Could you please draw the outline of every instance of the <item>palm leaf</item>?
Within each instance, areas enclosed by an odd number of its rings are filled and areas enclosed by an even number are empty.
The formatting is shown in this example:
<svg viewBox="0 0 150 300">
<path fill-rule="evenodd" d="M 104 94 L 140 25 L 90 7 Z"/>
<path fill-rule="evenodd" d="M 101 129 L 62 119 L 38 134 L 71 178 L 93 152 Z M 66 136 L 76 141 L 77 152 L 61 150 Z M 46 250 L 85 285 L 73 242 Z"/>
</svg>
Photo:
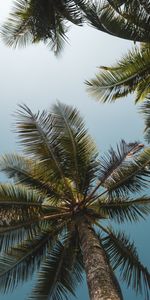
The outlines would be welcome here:
<svg viewBox="0 0 150 300">
<path fill-rule="evenodd" d="M 135 0 L 129 1 L 130 0 L 124 1 L 114 1 L 108 0 L 108 1 L 110 4 L 116 11 L 118 13 L 123 17 L 127 19 L 127 20 L 130 24 L 135 25 L 135 29 L 136 31 L 138 27 L 143 28 L 147 31 L 148 27 L 148 19 L 149 15 L 148 8 L 148 1 L 139 1 Z M 138 6 L 137 4 L 138 2 Z M 146 3 L 143 3 L 144 2 Z"/>
<path fill-rule="evenodd" d="M 101 67 L 101 73 L 97 74 L 95 78 L 90 81 L 86 81 L 88 87 L 88 91 L 97 98 L 100 102 L 114 101 L 119 98 L 127 95 L 136 91 L 137 93 L 136 102 L 143 100 L 146 95 L 149 95 L 149 86 L 150 52 L 148 47 L 146 51 L 141 52 L 139 48 L 136 48 L 131 51 L 122 59 L 118 63 L 112 67 Z"/>
<path fill-rule="evenodd" d="M 123 165 L 119 168 L 117 168 L 115 172 L 112 173 L 112 176 L 108 177 L 108 178 L 105 182 L 104 186 L 108 191 L 109 194 L 114 196 L 116 195 L 117 197 L 125 194 L 132 193 L 140 191 L 145 188 L 148 187 L 148 182 L 146 178 L 149 176 L 149 168 L 148 168 L 150 161 L 150 149 L 148 148 L 147 148 L 133 160 L 130 161 L 130 159 Z"/>
<path fill-rule="evenodd" d="M 50 299 L 54 300 L 69 299 L 67 295 L 69 293 L 74 295 L 74 290 L 77 284 L 80 283 L 82 278 L 83 264 L 80 250 L 79 249 L 79 243 L 77 235 L 73 234 L 70 238 L 68 238 L 63 241 L 58 241 L 52 251 L 48 255 L 40 271 L 37 283 L 31 295 L 28 299 Z"/>
<path fill-rule="evenodd" d="M 8 19 L 3 26 L 1 30 L 1 35 L 3 39 L 7 46 L 11 47 L 12 46 L 16 47 L 17 45 L 20 46 L 25 46 L 29 43 L 32 43 L 33 38 L 32 37 L 31 31 L 29 30 L 30 26 L 30 18 L 24 13 L 27 11 L 28 7 L 28 2 L 24 0 L 16 0 L 14 3 L 14 8 Z"/>
<path fill-rule="evenodd" d="M 68 30 L 68 29 L 65 25 L 60 17 L 58 16 L 55 21 L 55 31 L 54 29 L 53 34 L 51 38 L 52 39 L 47 39 L 43 42 L 48 46 L 48 48 L 54 52 L 55 56 L 59 56 L 62 51 L 64 48 L 65 44 L 68 40 L 66 34 L 66 33 Z"/>
<path fill-rule="evenodd" d="M 19 243 L 21 244 L 24 240 L 32 238 L 35 234 L 41 231 L 39 220 L 35 222 L 35 220 L 31 220 L 29 221 L 25 221 L 20 223 L 20 222 L 14 225 L 15 224 L 8 225 L 10 226 L 0 228 L 0 251 L 3 252 L 7 252 L 10 248 Z"/>
<path fill-rule="evenodd" d="M 134 19 L 132 16 L 131 11 L 128 15 L 126 11 L 123 11 L 119 9 L 118 9 L 120 4 L 116 6 L 114 1 L 94 1 L 91 3 L 89 3 L 88 9 L 84 8 L 83 9 L 84 12 L 87 19 L 88 24 L 89 23 L 97 29 L 107 33 L 111 35 L 134 41 L 141 41 L 149 42 L 150 38 L 149 31 L 149 25 L 148 18 L 145 17 L 145 15 L 141 14 L 142 10 L 142 8 L 140 9 L 140 14 L 138 11 L 138 15 L 134 14 Z M 112 5 L 112 2 L 113 2 L 114 5 Z"/>
<path fill-rule="evenodd" d="M 144 145 L 139 143 L 140 142 L 129 143 L 127 144 L 123 139 L 120 143 L 120 145 L 117 145 L 117 149 L 116 151 L 111 147 L 108 153 L 109 154 L 104 155 L 100 158 L 100 162 L 99 179 L 102 185 L 109 177 L 110 176 L 112 176 L 113 172 L 115 172 L 119 166 L 120 167 L 128 158 L 131 158 L 139 151 L 144 147 Z"/>
<path fill-rule="evenodd" d="M 51 184 L 50 182 L 50 178 L 49 173 L 47 174 L 46 172 L 41 166 L 40 162 L 37 161 L 35 162 L 32 160 L 19 155 L 13 154 L 11 155 L 6 155 L 1 158 L 0 163 L 0 168 L 9 178 L 13 178 L 14 182 L 28 186 L 30 188 L 40 191 L 39 198 L 40 196 L 39 202 L 43 202 L 44 201 L 46 197 L 56 199 L 54 200 L 60 199 L 60 191 L 58 194 L 58 184 L 54 183 L 52 184 L 53 177 L 51 177 Z"/>
<path fill-rule="evenodd" d="M 148 176 L 148 170 L 144 167 L 146 167 L 145 163 L 149 164 L 149 155 L 147 151 L 145 153 L 145 157 L 143 162 L 143 157 L 141 157 L 141 162 L 137 160 L 138 156 L 137 153 L 145 146 L 137 142 L 133 143 L 126 144 L 126 143 L 123 139 L 118 147 L 116 152 L 112 147 L 108 154 L 101 158 L 99 174 L 98 175 L 98 182 L 94 188 L 86 199 L 86 205 L 90 203 L 90 204 L 96 201 L 104 194 L 109 193 L 109 196 L 120 196 L 123 194 L 127 194 L 130 192 L 134 192 L 146 187 L 146 182 L 144 176 Z M 142 169 L 141 163 L 145 164 Z M 136 180 L 136 176 L 138 176 L 138 180 Z M 102 191 L 99 189 L 104 188 Z M 96 193 L 99 191 L 99 194 Z"/>
<path fill-rule="evenodd" d="M 27 188 L 20 184 L 16 185 L 10 184 L 0 184 L 0 205 L 8 205 L 9 207 L 12 206 L 12 207 L 16 205 L 20 206 L 18 207 L 25 206 L 37 207 L 41 208 L 44 201 L 45 200 L 43 196 L 39 193 L 38 192 L 31 189 Z"/>
<path fill-rule="evenodd" d="M 4 41 L 8 46 L 25 46 L 29 43 L 36 43 L 42 41 L 47 44 L 57 56 L 61 51 L 63 49 L 64 43 L 67 40 L 66 33 L 68 29 L 66 25 L 66 21 L 69 21 L 77 25 L 81 25 L 83 21 L 82 18 L 83 13 L 77 4 L 73 1 L 68 0 L 66 1 L 53 1 L 49 2 L 48 0 L 42 1 L 44 0 L 35 1 L 37 0 L 15 0 L 14 3 L 14 7 L 8 19 L 4 24 L 1 31 L 1 34 Z"/>
<path fill-rule="evenodd" d="M 1 217 L 0 226 L 0 246 L 1 250 L 6 250 L 10 245 L 12 246 L 15 242 L 20 242 L 26 238 L 30 237 L 40 230 L 40 224 L 45 224 L 47 219 L 54 219 L 56 215 L 58 217 L 63 216 L 64 210 L 61 210 L 61 208 L 54 205 L 50 205 L 49 202 L 42 204 L 42 203 L 46 198 L 44 200 L 42 195 L 34 191 L 35 190 L 28 189 L 20 185 L 0 184 L 0 213 Z"/>
<path fill-rule="evenodd" d="M 141 79 L 138 84 L 137 87 L 136 91 L 136 95 L 135 102 L 140 102 L 146 99 L 150 94 L 150 75 L 147 74 L 146 78 L 141 78 Z"/>
<path fill-rule="evenodd" d="M 49 5 L 48 1 L 38 1 L 38 4 L 35 0 L 29 1 L 22 0 L 18 0 L 14 2 L 14 6 L 13 11 L 8 19 L 4 24 L 1 31 L 1 34 L 4 41 L 8 46 L 25 46 L 29 43 L 36 43 L 42 41 L 45 43 L 51 43 L 51 48 L 54 50 L 55 54 L 58 54 L 62 47 L 62 43 L 65 39 L 65 33 L 66 29 L 65 24 L 62 23 L 62 18 L 60 18 L 58 12 L 55 17 L 55 8 L 51 3 L 51 9 L 49 9 Z"/>
<path fill-rule="evenodd" d="M 145 135 L 145 138 L 148 143 L 150 143 L 150 102 L 148 99 L 146 102 L 145 100 L 140 109 L 141 114 L 142 113 L 143 114 L 145 122 L 145 127 L 144 131 Z"/>
<path fill-rule="evenodd" d="M 53 114 L 48 114 L 45 110 L 41 113 L 33 114 L 30 109 L 26 106 L 20 106 L 21 110 L 18 113 L 17 125 L 18 129 L 18 134 L 21 142 L 24 146 L 25 152 L 30 155 L 34 157 L 40 161 L 41 167 L 47 175 L 52 181 L 52 175 L 54 181 L 58 183 L 62 182 L 65 188 L 69 189 L 65 175 L 64 169 L 62 148 L 60 144 L 59 140 L 53 132 L 53 126 L 54 118 Z"/>
<path fill-rule="evenodd" d="M 131 243 L 124 233 L 116 233 L 111 230 L 112 229 L 108 229 L 108 234 L 107 236 L 103 238 L 102 243 L 105 250 L 107 254 L 111 264 L 112 265 L 114 270 L 117 268 L 119 268 L 121 279 L 126 282 L 128 286 L 131 285 L 136 292 L 144 293 L 146 297 L 146 299 L 149 299 L 150 285 L 150 274 L 147 269 L 147 268 L 143 266 L 139 259 L 134 243 Z"/>
<path fill-rule="evenodd" d="M 142 217 L 144 220 L 146 216 L 150 214 L 150 199 L 145 197 L 139 197 L 141 198 L 133 199 L 124 199 L 126 198 L 121 199 L 113 198 L 110 202 L 108 198 L 108 200 L 103 202 L 100 200 L 96 203 L 95 204 L 93 208 L 95 212 L 99 214 L 101 216 L 108 216 L 106 217 L 119 223 L 120 223 L 128 221 L 133 222 L 139 221 Z"/>
<path fill-rule="evenodd" d="M 82 193 L 87 190 L 90 186 L 90 181 L 93 181 L 94 176 L 97 170 L 96 154 L 96 149 L 94 144 L 87 133 L 83 120 L 80 116 L 78 111 L 71 107 L 59 103 L 53 107 L 53 111 L 56 119 L 56 124 L 52 126 L 56 129 L 56 137 L 58 136 L 64 152 L 64 164 L 67 169 L 66 176 L 70 178 L 74 183 L 75 187 L 77 188 L 80 193 Z"/>
<path fill-rule="evenodd" d="M 33 238 L 31 238 L 20 245 L 14 247 L 9 250 L 9 252 L 3 254 L 0 259 L 0 279 L 1 277 L 0 286 L 1 292 L 5 293 L 16 288 L 17 285 L 28 280 L 32 278 L 33 272 L 38 269 L 41 262 L 45 256 L 47 252 L 47 250 L 55 240 L 55 239 L 58 234 L 57 230 L 51 229 L 47 230 L 44 230 L 39 233 Z"/>
</svg>

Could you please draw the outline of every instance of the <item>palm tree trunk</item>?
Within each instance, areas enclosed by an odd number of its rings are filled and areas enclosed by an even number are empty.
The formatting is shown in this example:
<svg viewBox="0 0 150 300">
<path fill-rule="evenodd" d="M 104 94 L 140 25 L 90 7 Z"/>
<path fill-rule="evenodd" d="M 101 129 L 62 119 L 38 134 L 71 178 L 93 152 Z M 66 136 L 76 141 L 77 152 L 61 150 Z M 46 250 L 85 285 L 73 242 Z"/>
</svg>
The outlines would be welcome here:
<svg viewBox="0 0 150 300">
<path fill-rule="evenodd" d="M 79 234 L 81 246 L 83 257 L 84 265 L 86 274 L 90 297 L 91 300 L 123 300 L 122 293 L 116 278 L 109 264 L 108 260 L 104 251 L 100 244 L 99 240 L 90 225 L 85 221 L 81 221 L 78 227 Z"/>
</svg>

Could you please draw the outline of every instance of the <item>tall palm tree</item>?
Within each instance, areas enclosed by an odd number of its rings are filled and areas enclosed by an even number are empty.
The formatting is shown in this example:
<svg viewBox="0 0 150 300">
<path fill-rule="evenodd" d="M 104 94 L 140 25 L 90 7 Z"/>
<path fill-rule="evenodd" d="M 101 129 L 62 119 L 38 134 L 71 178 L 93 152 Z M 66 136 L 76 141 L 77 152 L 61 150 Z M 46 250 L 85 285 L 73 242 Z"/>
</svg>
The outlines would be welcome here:
<svg viewBox="0 0 150 300">
<path fill-rule="evenodd" d="M 142 191 L 148 184 L 150 157 L 150 149 L 137 142 L 127 144 L 124 140 L 117 146 L 117 150 L 112 149 L 100 159 L 93 141 L 88 134 L 82 118 L 77 110 L 69 106 L 59 103 L 54 105 L 51 112 L 45 111 L 35 114 L 25 105 L 19 108 L 16 121 L 19 138 L 24 148 L 24 155 L 5 155 L 1 158 L 0 167 L 13 182 L 0 184 L 0 213 L 1 217 L 0 232 L 1 255 L 0 260 L 0 288 L 1 292 L 11 291 L 21 283 L 31 278 L 35 271 L 39 271 L 36 284 L 28 299 L 50 299 L 55 300 L 68 299 L 68 293 L 74 294 L 76 285 L 81 282 L 83 270 L 85 270 L 91 300 L 122 299 L 120 287 L 113 272 L 118 267 L 122 278 L 138 292 L 144 292 L 148 300 L 150 287 L 150 274 L 140 261 L 134 245 L 123 232 L 113 230 L 108 222 L 112 221 L 122 223 L 127 221 L 134 222 L 144 217 L 150 213 L 150 198 L 142 195 L 133 198 L 132 194 Z"/>
<path fill-rule="evenodd" d="M 109 1 L 89 0 L 15 0 L 13 10 L 10 14 L 10 16 L 1 29 L 1 35 L 3 39 L 8 46 L 25 46 L 28 42 L 35 43 L 41 41 L 47 44 L 53 50 L 55 54 L 59 54 L 63 47 L 65 41 L 67 41 L 68 22 L 78 25 L 82 25 L 86 22 L 99 30 L 112 35 L 126 39 L 143 42 L 150 42 L 149 11 L 150 13 L 149 0 L 116 1 L 108 0 Z"/>
</svg>

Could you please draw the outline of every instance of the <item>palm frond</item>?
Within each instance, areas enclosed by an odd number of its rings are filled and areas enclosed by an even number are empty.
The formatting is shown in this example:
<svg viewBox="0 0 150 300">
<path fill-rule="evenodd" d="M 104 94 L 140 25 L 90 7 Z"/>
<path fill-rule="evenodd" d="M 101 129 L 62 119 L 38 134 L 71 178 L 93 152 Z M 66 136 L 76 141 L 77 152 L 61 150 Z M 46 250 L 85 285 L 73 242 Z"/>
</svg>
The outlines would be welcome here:
<svg viewBox="0 0 150 300">
<path fill-rule="evenodd" d="M 114 270 L 117 268 L 119 268 L 121 279 L 126 282 L 128 286 L 131 285 L 136 292 L 138 292 L 143 293 L 146 297 L 146 299 L 149 299 L 150 293 L 150 274 L 147 269 L 147 268 L 142 265 L 139 258 L 135 247 L 133 242 L 130 242 L 128 238 L 126 237 L 124 233 L 118 232 L 120 233 L 116 233 L 110 229 L 108 229 L 108 234 L 107 236 L 103 238 L 102 243 L 105 250 L 107 254 L 111 264 Z"/>
<path fill-rule="evenodd" d="M 68 30 L 68 28 L 61 19 L 60 17 L 57 17 L 55 21 L 55 31 L 54 29 L 53 34 L 51 38 L 52 39 L 48 39 L 44 40 L 44 42 L 47 46 L 49 49 L 53 51 L 56 57 L 60 55 L 64 48 L 66 42 L 68 42 L 68 40 L 66 34 Z"/>
<path fill-rule="evenodd" d="M 67 21 L 74 23 L 72 24 L 81 25 L 83 22 L 83 14 L 81 10 L 77 4 L 73 1 L 68 0 L 66 1 L 53 1 L 49 2 L 48 0 L 42 1 L 44 0 L 35 1 L 37 0 L 16 0 L 12 11 L 8 19 L 2 27 L 1 34 L 4 41 L 8 46 L 25 46 L 29 43 L 36 43 L 42 41 L 48 45 L 51 49 L 57 55 L 62 51 L 65 41 L 67 40 L 66 33 L 68 29 L 66 25 Z"/>
<path fill-rule="evenodd" d="M 56 7 L 61 16 L 65 17 L 63 18 L 65 19 L 76 25 L 82 25 L 83 21 L 83 13 L 81 9 L 78 9 L 82 7 L 80 7 L 80 3 L 82 3 L 86 1 L 84 0 L 79 0 L 81 1 L 75 0 L 68 0 L 60 2 L 59 1 L 59 5 L 57 4 L 56 3 Z"/>
<path fill-rule="evenodd" d="M 145 135 L 145 138 L 148 143 L 150 143 L 150 102 L 148 99 L 146 102 L 145 100 L 140 109 L 141 114 L 142 113 L 143 114 L 145 122 L 145 127 L 144 131 Z"/>
<path fill-rule="evenodd" d="M 114 1 L 108 0 L 108 1 L 110 4 L 116 11 L 118 13 L 123 17 L 126 18 L 129 23 L 135 25 L 135 31 L 136 31 L 138 27 L 143 28 L 147 31 L 148 27 L 149 16 L 148 7 L 148 2 L 147 0 L 141 1 L 134 0 L 130 1 L 129 0 L 125 1 Z"/>
<path fill-rule="evenodd" d="M 122 139 L 119 145 L 117 145 L 117 149 L 115 150 L 111 147 L 107 154 L 102 156 L 100 159 L 100 166 L 99 175 L 99 179 L 102 185 L 109 177 L 110 176 L 112 176 L 113 172 L 115 172 L 117 169 L 119 167 L 130 158 L 134 157 L 144 146 L 144 145 L 138 142 L 127 143 L 123 140 Z"/>
<path fill-rule="evenodd" d="M 139 48 L 136 48 L 131 51 L 122 59 L 118 63 L 112 67 L 101 67 L 101 72 L 97 74 L 95 78 L 89 81 L 86 81 L 88 91 L 100 101 L 103 102 L 114 101 L 119 98 L 127 95 L 136 91 L 137 95 L 135 101 L 142 101 L 145 97 L 149 95 L 150 91 L 149 86 L 150 54 L 149 48 L 145 51 L 141 52 Z"/>
<path fill-rule="evenodd" d="M 145 79 L 145 77 L 140 79 L 140 80 L 137 86 L 136 91 L 136 95 L 135 102 L 140 102 L 144 100 L 148 97 L 149 97 L 150 93 L 150 76 L 148 73 Z"/>
<path fill-rule="evenodd" d="M 59 16 L 59 12 L 55 11 L 55 6 L 51 2 L 51 6 L 49 9 L 49 1 L 39 1 L 31 0 L 33 1 L 25 0 L 15 0 L 13 11 L 8 19 L 4 24 L 1 31 L 1 34 L 4 41 L 8 46 L 25 46 L 29 43 L 36 43 L 42 41 L 45 43 L 51 43 L 51 47 L 56 55 L 62 49 L 62 41 L 65 40 L 65 34 L 66 28 L 63 24 L 62 17 Z"/>
<path fill-rule="evenodd" d="M 19 243 L 20 244 L 26 240 L 26 239 L 30 239 L 37 233 L 41 231 L 41 229 L 39 221 L 34 222 L 30 220 L 31 221 L 25 221 L 20 223 L 20 222 L 14 225 L 15 224 L 10 224 L 6 226 L 0 227 L 0 251 L 3 252 L 8 252 L 9 249 Z"/>
<path fill-rule="evenodd" d="M 119 4 L 119 5 L 112 1 L 92 1 L 89 5 L 87 10 L 86 5 L 83 9 L 88 23 L 95 27 L 97 29 L 107 33 L 111 35 L 134 41 L 149 42 L 150 38 L 149 32 L 149 28 L 148 15 L 143 13 L 142 7 L 138 12 L 137 16 L 131 13 L 127 13 L 127 11 L 123 10 L 123 6 Z M 118 9 L 120 5 L 121 9 Z"/>
<path fill-rule="evenodd" d="M 11 245 L 12 246 L 16 241 L 20 242 L 24 239 L 30 237 L 40 230 L 40 224 L 44 224 L 46 219 L 50 219 L 56 216 L 62 216 L 63 210 L 53 204 L 51 206 L 49 202 L 42 204 L 43 200 L 43 196 L 33 190 L 25 188 L 21 185 L 1 184 L 0 187 L 0 218 L 1 216 L 0 225 L 0 246 L 1 250 L 6 249 Z M 44 200 L 46 201 L 46 197 Z"/>
<path fill-rule="evenodd" d="M 29 189 L 25 187 L 21 184 L 16 185 L 12 184 L 6 184 L 8 183 L 4 184 L 0 184 L 0 205 L 12 207 L 16 205 L 17 206 L 18 205 L 19 207 L 28 206 L 40 208 L 42 207 L 42 203 L 44 202 L 43 196 L 39 193 L 38 192 L 31 189 Z"/>
<path fill-rule="evenodd" d="M 148 168 L 150 161 L 150 149 L 146 148 L 144 151 L 132 160 L 128 159 L 126 163 L 120 167 L 116 169 L 116 171 L 112 173 L 112 176 L 108 177 L 108 178 L 105 182 L 104 186 L 108 191 L 109 194 L 113 196 L 117 195 L 117 197 L 125 194 L 132 193 L 140 191 L 145 188 L 149 185 L 147 178 L 149 175 L 149 166 Z"/>
<path fill-rule="evenodd" d="M 50 174 L 46 172 L 44 168 L 41 165 L 39 161 L 34 162 L 34 161 L 26 157 L 14 154 L 8 154 L 1 157 L 0 162 L 0 170 L 6 174 L 8 178 L 12 178 L 15 183 L 20 184 L 27 186 L 32 189 L 40 191 L 39 198 L 40 196 L 39 202 L 43 202 L 44 201 L 46 197 L 56 199 L 54 200 L 60 199 L 60 193 L 57 192 L 58 188 L 55 183 L 52 184 L 53 177 L 50 178 Z"/>
<path fill-rule="evenodd" d="M 53 245 L 58 234 L 57 229 L 51 229 L 51 231 L 49 227 L 49 230 L 44 230 L 34 236 L 34 237 L 27 240 L 23 243 L 12 248 L 6 253 L 3 254 L 0 259 L 0 290 L 5 293 L 14 289 L 19 284 L 28 280 L 32 277 L 34 271 L 38 269 L 41 262 L 45 257 L 46 254 L 49 247 Z"/>
<path fill-rule="evenodd" d="M 94 177 L 97 170 L 96 152 L 96 148 L 93 142 L 87 133 L 83 120 L 80 116 L 78 111 L 74 108 L 59 103 L 53 107 L 53 112 L 55 115 L 55 123 L 53 126 L 56 132 L 56 136 L 59 136 L 59 140 L 64 152 L 64 159 L 63 159 L 66 170 L 66 176 L 72 180 L 75 186 L 81 194 L 82 193 L 87 190 L 90 186 L 90 181 L 92 182 Z"/>
<path fill-rule="evenodd" d="M 14 6 L 13 10 L 8 19 L 3 26 L 1 30 L 1 34 L 2 38 L 6 44 L 6 45 L 10 47 L 12 46 L 16 47 L 17 45 L 20 46 L 25 46 L 29 43 L 32 43 L 33 37 L 32 39 L 32 34 L 30 30 L 30 20 L 31 18 L 26 13 L 28 9 L 28 1 L 22 0 L 17 0 L 14 2 Z"/>
<path fill-rule="evenodd" d="M 24 106 L 20 106 L 20 110 L 18 112 L 17 117 L 17 122 L 18 134 L 21 142 L 24 146 L 25 152 L 34 158 L 39 159 L 41 166 L 46 173 L 48 174 L 52 180 L 52 175 L 56 183 L 62 182 L 64 185 L 64 187 L 68 189 L 68 185 L 65 176 L 63 166 L 64 166 L 63 161 L 63 157 L 62 148 L 60 144 L 59 140 L 53 132 L 53 126 L 54 118 L 53 114 L 48 114 L 45 110 L 41 113 L 33 114 L 29 108 L 25 104 Z"/>
<path fill-rule="evenodd" d="M 93 209 L 95 212 L 99 214 L 99 216 L 106 216 L 106 217 L 119 223 L 126 222 L 126 221 L 135 222 L 140 221 L 141 218 L 145 219 L 146 216 L 150 214 L 150 199 L 146 197 L 141 197 L 139 198 L 134 199 L 122 198 L 113 198 L 110 202 L 109 199 L 108 199 L 104 201 L 99 200 L 98 202 L 94 204 Z"/>
<path fill-rule="evenodd" d="M 0 187 L 0 214 L 1 218 L 0 225 L 0 229 L 1 235 L 6 228 L 15 228 L 19 223 L 19 228 L 24 228 L 24 226 L 31 225 L 31 227 L 34 223 L 36 227 L 38 222 L 39 223 L 44 213 L 44 211 L 40 202 L 41 196 L 35 192 L 31 190 L 26 189 L 21 186 L 16 186 L 8 184 L 1 184 Z"/>
<path fill-rule="evenodd" d="M 50 298 L 53 300 L 57 300 L 68 299 L 68 293 L 75 295 L 74 291 L 78 283 L 81 283 L 82 277 L 83 265 L 81 253 L 79 249 L 79 244 L 78 237 L 75 233 L 72 236 L 67 238 L 63 241 L 58 241 L 52 251 L 48 254 L 46 259 L 40 271 L 37 283 L 31 295 L 28 299 L 46 299 Z"/>
</svg>

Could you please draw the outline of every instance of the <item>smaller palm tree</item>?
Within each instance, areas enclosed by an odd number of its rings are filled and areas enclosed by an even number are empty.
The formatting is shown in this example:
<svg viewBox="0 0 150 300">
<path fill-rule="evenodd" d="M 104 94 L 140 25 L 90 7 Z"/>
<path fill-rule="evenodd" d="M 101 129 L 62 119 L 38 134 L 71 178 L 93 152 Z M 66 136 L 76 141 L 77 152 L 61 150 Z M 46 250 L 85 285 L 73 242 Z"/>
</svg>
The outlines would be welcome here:
<svg viewBox="0 0 150 300">
<path fill-rule="evenodd" d="M 138 292 L 143 292 L 148 300 L 150 288 L 150 274 L 140 261 L 134 245 L 123 232 L 113 230 L 109 223 L 112 221 L 122 223 L 127 221 L 136 222 L 150 213 L 150 197 L 142 196 L 141 191 L 148 186 L 150 158 L 150 149 L 137 142 L 127 144 L 124 140 L 117 146 L 117 150 L 112 149 L 100 159 L 93 141 L 88 134 L 82 118 L 77 110 L 69 106 L 59 103 L 54 105 L 51 112 L 45 111 L 33 114 L 27 106 L 21 106 L 18 112 L 16 124 L 20 140 L 24 147 L 24 155 L 5 155 L 1 158 L 0 165 L 1 171 L 5 172 L 14 182 L 0 185 L 0 214 L 1 218 L 0 231 L 1 254 L 0 261 L 0 290 L 4 293 L 17 288 L 19 284 L 30 279 L 34 273 L 38 271 L 37 283 L 33 289 L 28 299 L 43 300 L 58 300 L 67 299 L 70 293 L 74 295 L 77 284 L 81 282 L 83 271 L 85 270 L 91 300 L 108 299 L 115 300 L 123 299 L 119 285 L 113 271 L 119 269 L 122 278 Z M 131 197 L 136 193 L 140 193 L 138 197 Z"/>
</svg>

